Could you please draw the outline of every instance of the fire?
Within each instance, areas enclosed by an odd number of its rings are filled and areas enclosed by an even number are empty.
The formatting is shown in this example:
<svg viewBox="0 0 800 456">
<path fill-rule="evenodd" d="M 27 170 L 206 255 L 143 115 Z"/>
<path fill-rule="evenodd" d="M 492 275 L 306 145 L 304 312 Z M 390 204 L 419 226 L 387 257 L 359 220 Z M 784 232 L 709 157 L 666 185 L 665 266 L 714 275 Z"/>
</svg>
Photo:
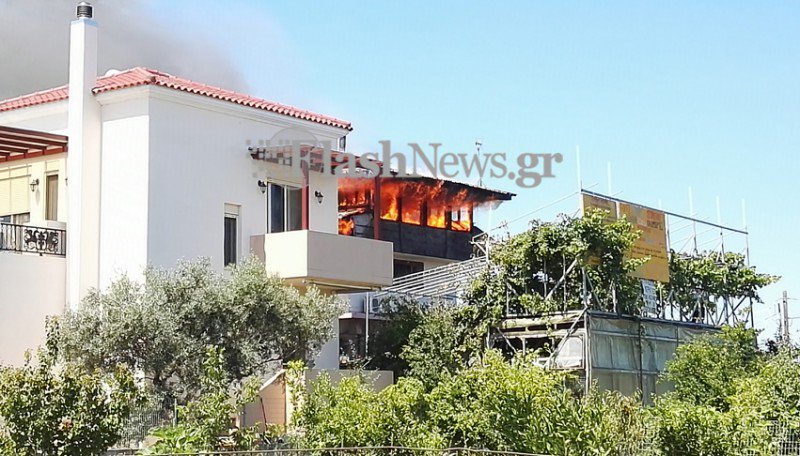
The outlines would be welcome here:
<svg viewBox="0 0 800 456">
<path fill-rule="evenodd" d="M 446 181 L 437 181 L 413 179 L 398 179 L 386 178 L 381 181 L 380 196 L 375 196 L 375 180 L 369 179 L 341 179 L 339 189 L 339 234 L 353 234 L 354 224 L 350 217 L 353 213 L 361 213 L 374 207 L 378 197 L 380 205 L 379 219 L 435 228 L 468 232 L 472 230 L 472 213 L 474 201 L 466 188 L 456 189 L 452 185 L 446 186 Z"/>
<path fill-rule="evenodd" d="M 372 204 L 372 196 L 373 190 L 371 184 L 372 180 L 356 178 L 341 178 L 338 190 L 338 200 L 340 208 L 364 207 Z"/>
<path fill-rule="evenodd" d="M 349 217 L 344 218 L 340 218 L 338 222 L 338 230 L 339 234 L 346 235 L 352 235 L 354 231 L 355 227 L 355 222 Z"/>
<path fill-rule="evenodd" d="M 443 206 L 428 207 L 427 222 L 427 226 L 431 227 L 442 228 L 446 228 L 446 219 L 445 214 L 446 212 Z"/>
</svg>

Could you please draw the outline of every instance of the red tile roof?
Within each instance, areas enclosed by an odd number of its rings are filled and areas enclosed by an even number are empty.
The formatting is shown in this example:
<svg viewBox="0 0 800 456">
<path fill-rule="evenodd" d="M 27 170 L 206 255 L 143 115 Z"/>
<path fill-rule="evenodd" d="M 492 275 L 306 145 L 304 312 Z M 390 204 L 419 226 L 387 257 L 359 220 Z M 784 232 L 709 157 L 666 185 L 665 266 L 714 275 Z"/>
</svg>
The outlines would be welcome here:
<svg viewBox="0 0 800 456">
<path fill-rule="evenodd" d="M 162 72 L 141 67 L 137 67 L 107 76 L 98 77 L 96 87 L 92 90 L 96 94 L 131 87 L 146 85 L 155 85 L 196 94 L 306 120 L 336 127 L 352 130 L 351 123 L 346 121 L 281 104 L 181 78 Z M 6 100 L 0 102 L 0 112 L 68 99 L 68 87 L 64 85 L 59 87 Z"/>
</svg>

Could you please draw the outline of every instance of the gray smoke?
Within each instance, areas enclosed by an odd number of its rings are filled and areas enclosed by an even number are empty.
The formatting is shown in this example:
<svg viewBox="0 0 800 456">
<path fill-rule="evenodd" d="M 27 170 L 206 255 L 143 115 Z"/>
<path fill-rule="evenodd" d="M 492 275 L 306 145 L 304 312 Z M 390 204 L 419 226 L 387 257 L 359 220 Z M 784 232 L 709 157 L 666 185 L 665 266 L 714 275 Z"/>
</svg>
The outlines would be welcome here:
<svg viewBox="0 0 800 456">
<path fill-rule="evenodd" d="M 93 0 L 94 18 L 99 24 L 99 57 L 98 74 L 102 75 L 109 69 L 125 69 L 137 66 L 144 66 L 213 85 L 247 93 L 249 88 L 242 74 L 209 32 L 205 32 L 201 24 L 170 23 L 159 19 L 152 2 L 145 0 Z M 0 100 L 65 84 L 68 78 L 69 23 L 75 18 L 75 10 L 78 0 L 0 0 Z"/>
</svg>

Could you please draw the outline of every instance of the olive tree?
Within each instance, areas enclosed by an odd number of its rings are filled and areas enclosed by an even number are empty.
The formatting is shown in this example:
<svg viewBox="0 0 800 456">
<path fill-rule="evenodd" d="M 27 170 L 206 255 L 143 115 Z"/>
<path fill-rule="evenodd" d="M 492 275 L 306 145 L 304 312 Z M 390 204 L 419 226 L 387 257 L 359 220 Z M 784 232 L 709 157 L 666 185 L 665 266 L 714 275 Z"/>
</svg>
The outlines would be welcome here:
<svg viewBox="0 0 800 456">
<path fill-rule="evenodd" d="M 146 375 L 155 393 L 187 400 L 197 395 L 207 346 L 220 347 L 224 353 L 223 370 L 231 381 L 268 371 L 275 363 L 295 359 L 308 361 L 332 335 L 331 322 L 341 314 L 342 305 L 335 297 L 326 295 L 313 287 L 303 293 L 268 274 L 260 263 L 252 259 L 223 274 L 214 272 L 207 260 L 180 263 L 172 270 L 151 268 L 145 271 L 143 283 L 124 276 L 112 283 L 108 289 L 91 291 L 77 310 L 69 311 L 62 317 L 58 337 L 64 359 L 78 363 L 88 369 L 112 370 L 121 362 Z"/>
</svg>

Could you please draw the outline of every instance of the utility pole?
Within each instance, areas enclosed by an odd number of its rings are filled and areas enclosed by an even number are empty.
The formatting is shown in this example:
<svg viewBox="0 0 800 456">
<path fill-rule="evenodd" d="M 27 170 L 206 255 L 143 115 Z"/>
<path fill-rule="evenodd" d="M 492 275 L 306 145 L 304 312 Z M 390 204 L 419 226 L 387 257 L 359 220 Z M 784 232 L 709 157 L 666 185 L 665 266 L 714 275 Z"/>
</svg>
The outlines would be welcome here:
<svg viewBox="0 0 800 456">
<path fill-rule="evenodd" d="M 782 339 L 783 344 L 788 345 L 791 343 L 789 327 L 788 302 L 788 295 L 786 291 L 783 291 L 782 297 L 781 308 L 782 323 L 781 325 Z"/>
</svg>

